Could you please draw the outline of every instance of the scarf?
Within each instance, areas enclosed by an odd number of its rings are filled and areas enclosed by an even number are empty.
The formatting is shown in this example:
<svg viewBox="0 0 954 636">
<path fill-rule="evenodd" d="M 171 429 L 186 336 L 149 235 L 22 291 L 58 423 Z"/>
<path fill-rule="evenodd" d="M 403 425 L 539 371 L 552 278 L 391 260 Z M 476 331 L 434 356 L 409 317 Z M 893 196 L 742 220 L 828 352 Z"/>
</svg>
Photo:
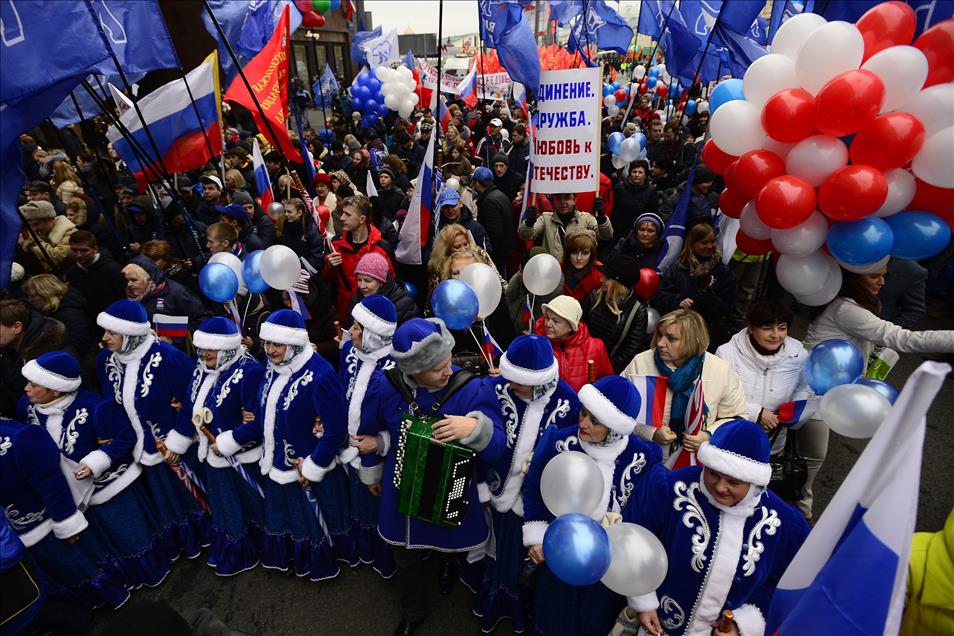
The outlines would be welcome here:
<svg viewBox="0 0 954 636">
<path fill-rule="evenodd" d="M 672 395 L 669 422 L 669 427 L 676 433 L 681 436 L 685 429 L 685 414 L 694 386 L 695 381 L 700 378 L 704 362 L 705 353 L 690 357 L 683 365 L 674 370 L 669 367 L 660 357 L 658 350 L 654 350 L 654 359 L 657 370 L 661 375 L 668 378 L 667 388 L 672 391 Z"/>
</svg>

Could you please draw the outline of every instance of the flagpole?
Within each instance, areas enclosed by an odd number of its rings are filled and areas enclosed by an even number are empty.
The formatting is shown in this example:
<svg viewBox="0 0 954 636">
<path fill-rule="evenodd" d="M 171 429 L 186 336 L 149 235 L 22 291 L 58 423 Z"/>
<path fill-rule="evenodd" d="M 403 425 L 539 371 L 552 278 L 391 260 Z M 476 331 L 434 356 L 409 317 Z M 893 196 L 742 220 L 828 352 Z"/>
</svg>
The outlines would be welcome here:
<svg viewBox="0 0 954 636">
<path fill-rule="evenodd" d="M 442 32 L 443 0 L 439 0 L 437 43 L 437 73 L 436 100 L 437 117 L 435 119 L 439 119 L 440 112 L 442 61 Z M 440 145 L 441 122 L 438 120 L 434 128 L 434 136 L 435 142 L 434 146 L 433 161 L 435 168 L 432 172 L 433 182 L 432 189 L 436 189 L 436 185 L 438 161 L 437 158 L 439 153 Z"/>
<path fill-rule="evenodd" d="M 289 158 L 285 157 L 279 142 L 279 138 L 275 133 L 271 123 L 256 95 L 235 53 L 213 11 L 212 10 L 208 0 L 202 0 L 203 5 L 213 24 L 233 63 L 236 67 L 240 76 L 257 108 L 260 115 L 266 126 L 268 133 L 272 137 L 274 149 L 281 153 L 287 162 Z"/>
</svg>

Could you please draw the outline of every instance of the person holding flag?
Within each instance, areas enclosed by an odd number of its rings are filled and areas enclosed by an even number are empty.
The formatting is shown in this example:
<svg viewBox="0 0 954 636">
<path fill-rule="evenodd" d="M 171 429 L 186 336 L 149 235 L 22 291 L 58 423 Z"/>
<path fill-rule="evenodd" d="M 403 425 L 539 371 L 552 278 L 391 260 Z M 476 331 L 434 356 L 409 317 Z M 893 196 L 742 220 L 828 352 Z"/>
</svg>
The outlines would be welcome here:
<svg viewBox="0 0 954 636">
<path fill-rule="evenodd" d="M 702 317 L 693 310 L 678 309 L 661 317 L 656 324 L 649 350 L 637 354 L 621 374 L 636 383 L 640 376 L 661 376 L 666 378 L 666 404 L 661 421 L 652 426 L 640 422 L 635 432 L 644 439 L 651 439 L 662 445 L 666 458 L 684 449 L 690 453 L 696 453 L 701 443 L 708 440 L 719 425 L 731 419 L 744 416 L 747 411 L 744 391 L 740 378 L 728 363 L 717 356 L 706 352 L 709 342 L 708 330 Z M 689 433 L 690 403 L 698 383 L 705 387 L 702 421 L 699 433 Z"/>
</svg>

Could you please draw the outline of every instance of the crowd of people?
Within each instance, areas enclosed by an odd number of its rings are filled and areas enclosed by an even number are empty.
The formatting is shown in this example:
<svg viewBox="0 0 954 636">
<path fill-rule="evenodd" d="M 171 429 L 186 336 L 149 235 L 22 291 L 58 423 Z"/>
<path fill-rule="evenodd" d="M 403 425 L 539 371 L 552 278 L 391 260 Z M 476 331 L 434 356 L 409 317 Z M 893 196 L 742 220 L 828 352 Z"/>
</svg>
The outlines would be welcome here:
<svg viewBox="0 0 954 636">
<path fill-rule="evenodd" d="M 954 331 L 912 331 L 924 314 L 929 272 L 916 262 L 893 260 L 881 272 L 847 273 L 837 299 L 813 311 L 804 341 L 794 339 L 792 301 L 774 281 L 772 258 L 721 254 L 718 202 L 723 180 L 698 160 L 709 115 L 675 113 L 664 123 L 645 94 L 632 110 L 605 119 L 601 190 L 548 196 L 526 190 L 530 135 L 515 103 L 499 100 L 472 108 L 452 102 L 446 128 L 420 108 L 408 121 L 393 113 L 371 128 L 354 128 L 347 102 L 336 101 L 326 134 L 304 129 L 314 166 L 292 165 L 275 149 L 263 154 L 274 203 L 263 209 L 251 159 L 254 130 L 243 129 L 233 108 L 223 160 L 144 188 L 106 142 L 98 119 L 57 132 L 40 130 L 21 136 L 27 182 L 19 208 L 24 220 L 10 286 L 0 303 L 0 415 L 0 500 L 4 541 L 20 537 L 50 594 L 87 607 L 121 606 L 135 587 L 160 585 L 178 556 L 204 557 L 217 574 L 227 577 L 261 565 L 320 582 L 362 562 L 398 582 L 402 619 L 395 634 L 412 634 L 427 617 L 424 557 L 437 554 L 443 594 L 461 577 L 476 591 L 474 609 L 485 632 L 508 618 L 515 630 L 554 634 L 762 634 L 774 586 L 814 523 L 813 484 L 826 456 L 829 430 L 819 418 L 792 432 L 779 424 L 780 405 L 812 396 L 801 372 L 809 348 L 832 338 L 846 338 L 868 357 L 885 346 L 899 352 L 954 354 Z M 670 570 L 658 591 L 625 599 L 601 584 L 572 587 L 549 571 L 542 538 L 554 518 L 541 497 L 541 472 L 561 452 L 584 452 L 599 465 L 605 489 L 594 520 L 636 522 L 652 531 L 666 547 Z M 477 474 L 465 482 L 460 522 L 447 527 L 400 511 L 408 417 L 427 422 L 436 441 L 471 449 Z M 301 277 L 288 291 L 238 292 L 235 311 L 202 295 L 197 275 L 216 253 L 247 256 L 276 244 L 291 248 L 301 261 Z M 431 310 L 436 287 L 475 262 L 490 266 L 499 276 L 503 300 L 485 322 L 503 354 L 487 361 L 471 332 L 449 329 Z M 394 253 L 428 143 L 435 133 L 442 181 L 420 266 L 399 263 Z M 639 285 L 640 272 L 657 268 L 669 217 L 687 187 L 690 209 L 682 250 L 650 291 Z M 796 442 L 808 462 L 808 481 L 787 503 L 769 489 L 772 457 Z M 562 264 L 562 281 L 550 294 L 532 298 L 522 270 L 536 254 L 550 254 Z M 616 170 L 604 143 L 611 132 L 647 134 L 646 156 Z M 665 377 L 665 407 L 654 427 L 638 419 L 641 376 Z M 704 424 L 693 434 L 686 421 L 687 406 L 698 383 L 704 388 Z M 701 465 L 670 471 L 665 461 L 680 450 L 697 453 Z"/>
</svg>

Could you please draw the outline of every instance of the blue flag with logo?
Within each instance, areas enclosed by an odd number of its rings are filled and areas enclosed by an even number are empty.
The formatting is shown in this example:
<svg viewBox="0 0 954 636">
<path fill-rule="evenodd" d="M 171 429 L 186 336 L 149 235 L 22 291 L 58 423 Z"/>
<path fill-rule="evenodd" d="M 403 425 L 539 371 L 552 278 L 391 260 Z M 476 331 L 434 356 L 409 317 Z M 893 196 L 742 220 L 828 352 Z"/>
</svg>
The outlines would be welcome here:
<svg viewBox="0 0 954 636">
<path fill-rule="evenodd" d="M 367 55 L 360 45 L 365 41 L 380 37 L 382 34 L 382 27 L 379 26 L 370 31 L 358 31 L 352 38 L 352 43 L 350 51 L 351 59 L 361 65 L 368 66 Z"/>
<path fill-rule="evenodd" d="M 572 33 L 575 37 L 575 41 L 580 45 L 596 44 L 599 50 L 608 50 L 626 54 L 633 39 L 633 30 L 617 11 L 608 5 L 605 0 L 583 0 L 583 12 L 572 27 Z M 574 52 L 574 48 L 568 47 L 569 52 Z"/>
<path fill-rule="evenodd" d="M 500 63 L 506 69 L 512 80 L 523 84 L 529 92 L 535 94 L 539 83 L 541 67 L 535 39 L 532 29 L 524 18 L 521 3 L 514 0 L 478 0 L 481 38 L 488 47 L 496 49 Z"/>
<path fill-rule="evenodd" d="M 521 22 L 523 11 L 521 5 L 515 0 L 478 0 L 478 6 L 480 18 L 480 37 L 488 48 L 496 49 L 500 40 L 511 29 L 515 27 Z"/>
<path fill-rule="evenodd" d="M 667 15 L 672 11 L 675 4 L 675 0 L 642 0 L 639 15 L 637 29 L 638 33 L 649 36 L 651 39 L 659 41 L 661 37 L 666 20 Z"/>
<path fill-rule="evenodd" d="M 760 1 L 752 0 L 723 0 L 719 12 L 719 23 L 729 30 L 739 34 L 746 34 L 757 19 L 765 4 L 764 0 Z"/>
<path fill-rule="evenodd" d="M 745 35 L 739 34 L 723 26 L 720 22 L 716 27 L 716 35 L 724 45 L 729 65 L 728 71 L 735 77 L 743 77 L 747 69 L 754 61 L 767 54 L 767 50 Z"/>
<path fill-rule="evenodd" d="M 581 14 L 583 9 L 582 4 L 577 0 L 550 0 L 549 4 L 550 10 L 550 18 L 556 20 L 560 27 L 565 27 L 577 16 Z"/>
<path fill-rule="evenodd" d="M 268 42 L 274 33 L 277 24 L 286 5 L 290 7 L 290 33 L 294 33 L 301 23 L 302 15 L 298 8 L 289 0 L 253 0 L 248 6 L 237 43 L 238 52 L 243 56 L 249 59 L 253 58 Z"/>
<path fill-rule="evenodd" d="M 413 52 L 410 48 L 403 59 L 403 65 L 413 71 L 416 67 L 416 63 Z"/>
<path fill-rule="evenodd" d="M 753 23 L 746 36 L 758 44 L 764 46 L 768 44 L 768 21 L 763 18 L 759 17 Z"/>
<path fill-rule="evenodd" d="M 180 67 L 180 63 L 157 0 L 88 0 L 99 24 L 101 33 L 115 53 L 124 72 L 134 74 L 141 74 L 155 70 Z M 97 66 L 96 71 L 101 74 L 117 74 L 114 61 L 109 59 Z"/>
<path fill-rule="evenodd" d="M 314 96 L 318 97 L 320 101 L 329 102 L 335 93 L 339 92 L 340 88 L 336 78 L 330 67 L 330 64 L 326 63 L 326 66 L 319 80 L 312 85 L 312 92 Z"/>
</svg>

